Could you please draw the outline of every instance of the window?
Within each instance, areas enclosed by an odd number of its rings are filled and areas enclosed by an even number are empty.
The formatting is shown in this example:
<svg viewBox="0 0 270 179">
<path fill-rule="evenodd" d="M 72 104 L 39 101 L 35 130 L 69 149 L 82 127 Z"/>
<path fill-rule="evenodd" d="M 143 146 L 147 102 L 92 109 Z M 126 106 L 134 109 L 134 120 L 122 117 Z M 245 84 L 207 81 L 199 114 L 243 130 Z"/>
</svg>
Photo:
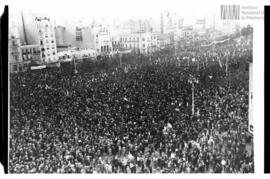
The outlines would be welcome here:
<svg viewBox="0 0 270 179">
<path fill-rule="evenodd" d="M 52 43 L 54 43 L 53 39 L 51 42 Z"/>
<path fill-rule="evenodd" d="M 145 44 L 143 44 L 143 47 L 145 47 Z"/>
<path fill-rule="evenodd" d="M 83 41 L 82 33 L 82 29 L 77 27 L 76 28 L 76 41 Z"/>
<path fill-rule="evenodd" d="M 16 72 L 17 72 L 18 68 L 17 65 L 13 65 L 13 71 Z"/>
<path fill-rule="evenodd" d="M 142 38 L 142 41 L 145 41 L 145 38 Z"/>
<path fill-rule="evenodd" d="M 24 64 L 23 66 L 26 71 L 27 68 L 27 64 Z"/>
<path fill-rule="evenodd" d="M 40 44 L 43 45 L 43 41 L 41 39 Z"/>
</svg>

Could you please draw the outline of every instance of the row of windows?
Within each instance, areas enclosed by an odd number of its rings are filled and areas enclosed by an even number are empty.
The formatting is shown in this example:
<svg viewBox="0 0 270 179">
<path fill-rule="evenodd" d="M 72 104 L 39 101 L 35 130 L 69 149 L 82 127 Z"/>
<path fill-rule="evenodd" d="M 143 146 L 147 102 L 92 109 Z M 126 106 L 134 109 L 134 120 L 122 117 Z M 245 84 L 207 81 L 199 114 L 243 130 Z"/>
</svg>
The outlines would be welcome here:
<svg viewBox="0 0 270 179">
<path fill-rule="evenodd" d="M 40 53 L 39 49 L 37 48 L 31 48 L 27 49 L 22 49 L 22 53 L 24 54 L 33 53 Z"/>
<path fill-rule="evenodd" d="M 12 41 L 12 46 L 16 47 L 16 46 L 20 45 L 15 41 Z"/>
<path fill-rule="evenodd" d="M 51 52 L 53 53 L 47 52 L 47 56 L 51 56 L 52 54 L 52 56 L 56 55 L 56 52 L 55 51 Z M 45 53 L 42 53 L 42 57 L 46 57 Z"/>
<path fill-rule="evenodd" d="M 53 57 L 51 58 L 49 56 L 48 61 L 51 61 L 52 58 L 52 60 L 56 60 L 56 57 Z M 41 60 L 43 60 L 43 62 L 45 62 L 45 58 Z"/>
<path fill-rule="evenodd" d="M 40 56 L 38 55 L 34 55 L 30 54 L 32 55 L 29 54 L 28 55 L 24 55 L 22 56 L 24 61 L 33 60 L 33 59 L 38 60 L 40 59 Z"/>
<path fill-rule="evenodd" d="M 63 56 L 59 56 L 59 60 L 71 59 L 70 58 L 72 57 L 69 55 L 65 55 Z"/>
<path fill-rule="evenodd" d="M 28 64 L 15 64 L 11 66 L 11 72 L 18 72 L 27 70 L 28 66 Z"/>
<path fill-rule="evenodd" d="M 120 38 L 121 43 L 123 40 L 124 42 L 129 41 L 139 41 L 139 37 L 135 37 L 137 38 L 133 37 L 134 38 L 130 37 L 128 38 Z M 147 37 L 148 42 L 149 40 L 153 40 L 157 39 L 157 36 L 150 36 L 152 37 Z M 147 39 L 144 37 L 143 36 L 142 41 L 145 41 Z"/>
</svg>

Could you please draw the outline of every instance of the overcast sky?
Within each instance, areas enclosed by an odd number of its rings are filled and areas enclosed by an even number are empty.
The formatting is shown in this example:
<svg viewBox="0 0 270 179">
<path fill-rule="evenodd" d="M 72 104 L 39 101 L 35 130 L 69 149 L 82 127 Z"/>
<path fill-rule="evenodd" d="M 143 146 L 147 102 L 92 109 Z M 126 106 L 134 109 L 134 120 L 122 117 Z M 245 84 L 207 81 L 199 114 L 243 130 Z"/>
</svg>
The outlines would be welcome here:
<svg viewBox="0 0 270 179">
<path fill-rule="evenodd" d="M 8 0 L 10 7 L 14 10 L 25 10 L 29 9 L 33 11 L 42 12 L 48 13 L 48 14 L 57 18 L 79 18 L 83 16 L 93 17 L 116 17 L 137 18 L 141 18 L 160 15 L 160 11 L 169 10 L 178 13 L 185 18 L 190 17 L 199 18 L 211 13 L 215 13 L 219 12 L 219 5 L 212 3 L 211 4 L 212 0 L 208 1 L 211 3 L 207 3 L 200 1 L 196 2 L 189 0 L 183 4 L 183 1 L 175 0 L 75 0 L 71 1 L 48 0 L 39 1 L 27 0 Z"/>
<path fill-rule="evenodd" d="M 160 18 L 160 13 L 168 10 L 172 12 L 176 12 L 180 14 L 180 16 L 184 18 L 184 23 L 191 22 L 197 19 L 202 19 L 206 17 L 215 16 L 217 22 L 220 17 L 220 4 L 238 4 L 243 5 L 243 0 L 196 0 L 1 0 L 0 7 L 3 7 L 4 4 L 8 4 L 10 11 L 17 12 L 24 10 L 31 10 L 32 12 L 45 13 L 58 22 L 69 20 L 77 20 L 83 17 L 89 18 L 93 17 L 100 18 L 98 17 L 112 18 L 119 17 L 123 19 L 135 19 L 153 17 Z M 245 0 L 244 2 L 249 5 L 255 4 L 250 0 Z"/>
</svg>

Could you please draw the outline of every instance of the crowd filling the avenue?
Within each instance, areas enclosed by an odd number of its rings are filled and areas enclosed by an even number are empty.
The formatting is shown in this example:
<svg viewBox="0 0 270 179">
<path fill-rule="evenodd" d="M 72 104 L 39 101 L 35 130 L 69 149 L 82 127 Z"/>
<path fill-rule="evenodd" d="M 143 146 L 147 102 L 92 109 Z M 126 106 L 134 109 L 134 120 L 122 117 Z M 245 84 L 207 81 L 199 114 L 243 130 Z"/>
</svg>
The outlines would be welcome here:
<svg viewBox="0 0 270 179">
<path fill-rule="evenodd" d="M 10 173 L 254 173 L 253 139 L 247 132 L 248 125 L 249 65 L 252 61 L 252 45 L 248 36 L 240 41 L 230 40 L 212 47 L 202 47 L 191 52 L 187 51 L 177 55 L 162 53 L 147 55 L 124 55 L 120 57 L 99 59 L 91 64 L 94 68 L 82 68 L 86 66 L 77 64 L 77 73 L 69 72 L 62 67 L 44 69 L 13 74 L 10 77 L 10 156 L 9 169 Z"/>
</svg>

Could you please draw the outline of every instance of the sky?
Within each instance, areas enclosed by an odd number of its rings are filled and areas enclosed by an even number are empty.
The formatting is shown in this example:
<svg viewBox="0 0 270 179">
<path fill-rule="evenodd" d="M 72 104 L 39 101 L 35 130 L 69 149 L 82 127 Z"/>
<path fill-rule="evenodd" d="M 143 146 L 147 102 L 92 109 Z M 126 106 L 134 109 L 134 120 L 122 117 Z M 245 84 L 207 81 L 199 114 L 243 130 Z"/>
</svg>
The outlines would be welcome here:
<svg viewBox="0 0 270 179">
<path fill-rule="evenodd" d="M 191 0 L 184 4 L 177 0 L 111 0 L 76 0 L 72 1 L 52 0 L 41 1 L 25 0 L 9 0 L 8 3 L 12 9 L 17 10 L 25 10 L 30 9 L 33 11 L 41 12 L 45 12 L 59 19 L 64 18 L 72 18 L 76 19 L 84 16 L 93 17 L 117 17 L 136 18 L 140 18 L 160 15 L 161 11 L 168 10 L 180 13 L 184 17 L 194 17 L 198 18 L 202 17 L 206 14 L 210 13 L 216 9 L 219 10 L 219 6 L 215 3 L 204 3 L 200 1 L 195 3 Z"/>
<path fill-rule="evenodd" d="M 152 17 L 158 19 L 160 18 L 160 13 L 167 10 L 178 13 L 184 20 L 184 25 L 189 25 L 198 19 L 209 18 L 215 16 L 216 18 L 216 23 L 220 18 L 220 4 L 243 4 L 243 0 L 196 0 L 147 0 L 1 0 L 0 5 L 0 9 L 4 4 L 8 4 L 11 12 L 19 12 L 22 10 L 29 10 L 35 13 L 46 13 L 58 23 L 69 21 L 76 21 L 82 18 L 93 18 L 91 17 L 99 18 L 103 17 L 109 19 L 113 18 L 128 19 L 142 19 Z M 255 4 L 250 0 L 244 0 L 245 4 Z M 262 4 L 263 0 L 261 0 Z"/>
</svg>

